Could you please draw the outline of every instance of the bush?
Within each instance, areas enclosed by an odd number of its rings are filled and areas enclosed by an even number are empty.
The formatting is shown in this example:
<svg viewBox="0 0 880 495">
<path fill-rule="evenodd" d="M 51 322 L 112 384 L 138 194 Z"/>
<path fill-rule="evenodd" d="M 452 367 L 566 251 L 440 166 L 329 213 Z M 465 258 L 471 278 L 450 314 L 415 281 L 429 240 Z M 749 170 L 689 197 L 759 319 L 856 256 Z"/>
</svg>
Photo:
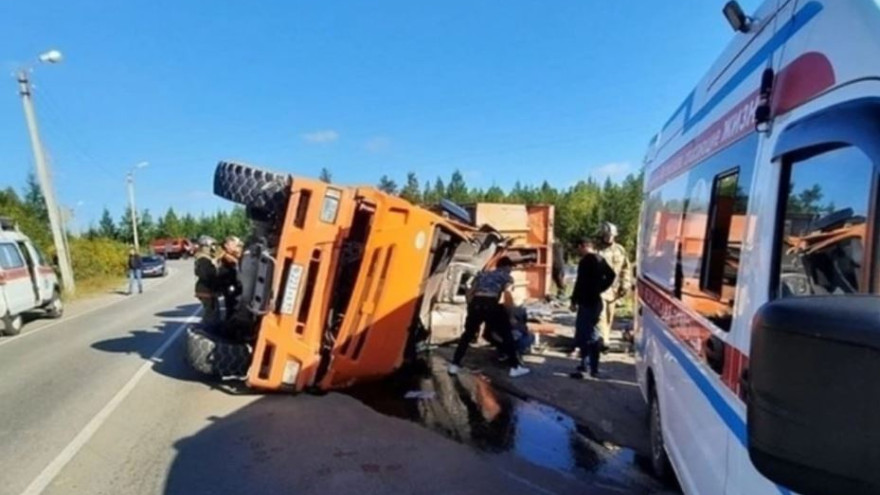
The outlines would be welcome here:
<svg viewBox="0 0 880 495">
<path fill-rule="evenodd" d="M 127 246 L 120 242 L 104 238 L 98 238 L 70 237 L 69 242 L 74 274 L 77 280 L 86 280 L 95 278 L 118 277 L 124 276 L 127 262 Z"/>
</svg>

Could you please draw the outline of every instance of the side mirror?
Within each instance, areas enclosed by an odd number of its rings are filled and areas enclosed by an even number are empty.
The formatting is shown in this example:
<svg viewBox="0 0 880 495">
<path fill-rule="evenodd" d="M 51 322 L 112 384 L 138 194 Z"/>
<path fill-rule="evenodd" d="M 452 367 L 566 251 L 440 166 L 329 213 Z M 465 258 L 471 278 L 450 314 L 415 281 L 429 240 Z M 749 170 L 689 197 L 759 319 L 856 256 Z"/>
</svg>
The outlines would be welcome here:
<svg viewBox="0 0 880 495">
<path fill-rule="evenodd" d="M 880 296 L 851 295 L 785 298 L 768 303 L 759 310 L 754 321 L 749 365 L 748 414 L 748 444 L 750 457 L 759 472 L 771 480 L 804 495 L 823 494 L 880 494 Z"/>
</svg>

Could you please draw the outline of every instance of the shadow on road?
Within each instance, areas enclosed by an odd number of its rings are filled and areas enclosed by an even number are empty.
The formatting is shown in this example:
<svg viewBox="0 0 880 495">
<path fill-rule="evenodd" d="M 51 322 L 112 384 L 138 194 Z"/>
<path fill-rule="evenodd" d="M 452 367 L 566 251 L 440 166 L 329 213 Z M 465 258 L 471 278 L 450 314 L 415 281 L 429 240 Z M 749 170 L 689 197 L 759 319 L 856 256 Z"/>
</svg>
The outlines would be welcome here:
<svg viewBox="0 0 880 495">
<path fill-rule="evenodd" d="M 151 329 L 140 329 L 130 330 L 127 336 L 95 342 L 91 347 L 100 351 L 125 354 L 136 354 L 146 360 L 152 359 L 154 371 L 164 376 L 178 380 L 204 383 L 212 388 L 234 395 L 255 395 L 255 392 L 238 381 L 222 382 L 210 379 L 196 372 L 185 361 L 185 335 L 181 335 L 159 359 L 153 359 L 154 353 L 179 329 L 185 318 L 191 316 L 199 306 L 198 302 L 179 306 L 173 309 L 156 313 L 156 316 L 166 319 Z"/>
<path fill-rule="evenodd" d="M 452 378 L 445 375 L 432 378 L 421 376 L 423 391 L 435 391 L 433 398 L 403 399 L 403 388 L 381 382 L 352 393 L 355 397 L 334 393 L 324 395 L 266 396 L 227 416 L 210 418 L 210 426 L 174 444 L 177 454 L 169 470 L 165 487 L 165 494 L 217 493 L 304 494 L 347 493 L 477 494 L 492 493 L 519 494 L 550 493 L 559 494 L 662 493 L 660 486 L 634 468 L 626 453 L 590 442 L 577 432 L 571 423 L 555 413 L 491 390 L 487 382 L 470 377 Z"/>
</svg>

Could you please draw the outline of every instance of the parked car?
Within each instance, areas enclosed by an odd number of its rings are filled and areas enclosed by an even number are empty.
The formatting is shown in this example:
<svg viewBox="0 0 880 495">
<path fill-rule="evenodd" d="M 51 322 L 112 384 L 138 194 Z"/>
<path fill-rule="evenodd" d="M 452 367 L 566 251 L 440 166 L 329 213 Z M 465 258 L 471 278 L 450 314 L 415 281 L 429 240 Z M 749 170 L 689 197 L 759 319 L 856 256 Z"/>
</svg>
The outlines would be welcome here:
<svg viewBox="0 0 880 495">
<path fill-rule="evenodd" d="M 42 310 L 51 318 L 60 318 L 63 312 L 63 305 L 59 280 L 54 270 L 46 259 L 27 236 L 20 232 L 14 222 L 0 217 L 0 332 L 4 335 L 15 335 L 21 332 L 23 325 L 22 313 L 36 309 Z"/>
<path fill-rule="evenodd" d="M 142 275 L 145 277 L 164 277 L 167 273 L 165 257 L 153 255 L 142 257 Z"/>
</svg>

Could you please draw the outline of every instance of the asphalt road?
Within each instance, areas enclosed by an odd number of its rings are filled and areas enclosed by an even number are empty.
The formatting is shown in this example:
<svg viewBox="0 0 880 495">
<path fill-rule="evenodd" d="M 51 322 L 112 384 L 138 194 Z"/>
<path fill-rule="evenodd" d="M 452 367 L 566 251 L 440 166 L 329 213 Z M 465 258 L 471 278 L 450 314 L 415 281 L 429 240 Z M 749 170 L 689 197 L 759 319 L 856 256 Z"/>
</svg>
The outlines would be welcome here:
<svg viewBox="0 0 880 495">
<path fill-rule="evenodd" d="M 39 493 L 63 494 L 334 493 L 382 494 L 399 493 L 476 494 L 660 493 L 656 484 L 639 470 L 626 451 L 593 443 L 553 410 L 499 394 L 476 376 L 467 375 L 454 379 L 428 368 L 410 382 L 370 386 L 344 394 L 286 396 L 252 394 L 233 385 L 207 383 L 188 368 L 183 359 L 182 330 L 196 317 L 190 261 L 172 262 L 169 277 L 147 281 L 143 296 L 109 295 L 72 306 L 62 320 L 32 320 L 20 336 L 0 339 L 0 494 Z M 421 401 L 402 397 L 408 387 L 428 391 Z"/>
</svg>

